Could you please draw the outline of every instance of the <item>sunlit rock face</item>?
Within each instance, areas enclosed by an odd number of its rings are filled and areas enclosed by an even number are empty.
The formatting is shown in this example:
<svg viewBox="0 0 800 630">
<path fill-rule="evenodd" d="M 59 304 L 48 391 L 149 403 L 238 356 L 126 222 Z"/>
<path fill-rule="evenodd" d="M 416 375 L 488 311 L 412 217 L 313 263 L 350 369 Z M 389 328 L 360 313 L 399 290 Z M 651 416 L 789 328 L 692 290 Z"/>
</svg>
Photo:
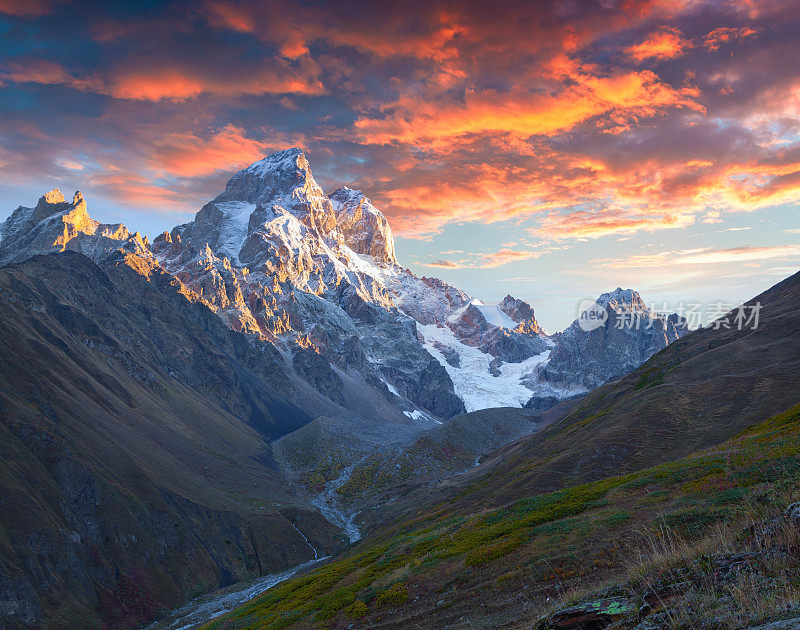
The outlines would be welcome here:
<svg viewBox="0 0 800 630">
<path fill-rule="evenodd" d="M 215 198 L 214 202 L 244 202 L 256 205 L 270 206 L 277 205 L 289 212 L 311 229 L 319 231 L 320 235 L 325 235 L 335 227 L 336 219 L 330 202 L 314 179 L 308 162 L 302 150 L 293 148 L 270 155 L 235 174 L 226 185 L 226 190 Z"/>
<path fill-rule="evenodd" d="M 353 190 L 343 186 L 329 196 L 336 214 L 336 228 L 346 244 L 356 253 L 370 256 L 379 261 L 387 263 L 396 263 L 393 235 L 387 219 L 371 202 L 361 191 Z"/>
<path fill-rule="evenodd" d="M 507 314 L 517 325 L 516 331 L 539 335 L 544 332 L 535 317 L 534 310 L 528 303 L 522 300 L 515 298 L 510 295 L 508 295 L 496 306 L 499 310 Z"/>
<path fill-rule="evenodd" d="M 45 194 L 33 208 L 19 207 L 0 227 L 0 264 L 19 261 L 36 254 L 74 249 L 99 262 L 115 250 L 125 250 L 132 264 L 146 270 L 156 265 L 175 277 L 185 295 L 206 305 L 231 329 L 248 335 L 254 342 L 272 344 L 282 352 L 290 371 L 339 404 L 342 378 L 352 378 L 375 391 L 402 417 L 430 422 L 468 410 L 526 404 L 533 397 L 547 401 L 574 396 L 631 370 L 686 331 L 684 320 L 645 312 L 645 325 L 630 331 L 613 327 L 625 309 L 647 310 L 636 291 L 619 289 L 598 298 L 610 314 L 605 328 L 587 333 L 575 323 L 562 333 L 550 337 L 538 324 L 531 304 L 509 295 L 495 305 L 485 304 L 437 278 L 418 277 L 398 264 L 391 227 L 382 212 L 360 191 L 342 187 L 327 195 L 315 180 L 305 153 L 295 147 L 268 156 L 232 175 L 221 193 L 202 207 L 192 221 L 157 236 L 152 243 L 121 225 L 104 225 L 91 218 L 80 192 L 69 203 L 57 189 Z"/>
<path fill-rule="evenodd" d="M 71 202 L 67 202 L 60 190 L 54 189 L 42 196 L 35 207 L 31 208 L 19 206 L 0 227 L 0 265 L 23 260 L 33 255 L 70 250 L 82 253 L 95 260 L 124 245 L 132 249 L 146 250 L 147 244 L 138 232 L 131 234 L 123 224 L 102 224 L 90 218 L 84 198 L 80 191 L 75 193 Z"/>
<path fill-rule="evenodd" d="M 484 304 L 478 300 L 474 300 L 462 308 L 455 311 L 448 319 L 448 326 L 459 341 L 466 345 L 478 348 L 484 353 L 491 355 L 501 362 L 519 363 L 546 352 L 552 344 L 536 322 L 532 308 L 526 303 L 507 295 L 504 300 L 495 306 Z M 496 363 L 492 371 L 497 371 L 500 365 Z"/>
</svg>

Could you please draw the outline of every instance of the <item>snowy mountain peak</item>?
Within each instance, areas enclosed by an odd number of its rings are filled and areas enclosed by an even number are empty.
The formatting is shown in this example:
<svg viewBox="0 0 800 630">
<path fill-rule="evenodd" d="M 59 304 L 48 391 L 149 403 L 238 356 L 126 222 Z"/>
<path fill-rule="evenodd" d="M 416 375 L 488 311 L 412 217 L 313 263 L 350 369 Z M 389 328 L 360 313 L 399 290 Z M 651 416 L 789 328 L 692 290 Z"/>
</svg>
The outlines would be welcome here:
<svg viewBox="0 0 800 630">
<path fill-rule="evenodd" d="M 317 184 L 313 177 L 309 163 L 302 149 L 296 148 L 291 148 L 271 154 L 247 167 L 235 175 L 233 179 L 243 172 L 265 180 L 277 180 L 285 183 L 290 182 L 294 179 L 294 188 L 301 188 L 308 187 L 318 194 L 322 194 L 322 190 Z"/>
<path fill-rule="evenodd" d="M 588 389 L 594 388 L 602 383 L 619 377 L 638 367 L 651 356 L 688 332 L 685 319 L 675 314 L 667 315 L 648 309 L 637 291 L 619 288 L 603 294 L 595 301 L 607 310 L 608 318 L 595 326 L 587 326 L 580 320 L 576 320 L 563 332 L 551 354 L 549 363 L 543 367 L 540 376 L 550 383 L 579 383 Z"/>
<path fill-rule="evenodd" d="M 639 293 L 632 289 L 623 289 L 619 287 L 613 291 L 604 293 L 597 299 L 597 303 L 603 306 L 610 306 L 613 308 L 622 308 L 629 310 L 641 311 L 646 310 L 646 306 Z"/>
<path fill-rule="evenodd" d="M 45 222 L 49 224 L 60 218 L 61 222 L 67 225 L 74 225 L 76 232 L 88 232 L 93 233 L 97 223 L 91 220 L 88 215 L 85 201 L 80 191 L 76 191 L 72 203 L 67 203 L 61 191 L 57 188 L 44 194 L 38 201 L 34 208 L 20 207 L 16 209 L 3 225 L 3 230 L 7 241 L 17 238 L 21 238 Z"/>
<path fill-rule="evenodd" d="M 73 206 L 77 205 L 77 198 L 79 190 L 73 199 L 73 204 L 68 204 L 62 192 L 57 187 L 40 197 L 33 211 L 32 215 L 27 218 L 37 222 L 42 220 L 57 213 L 69 210 L 71 205 Z M 20 211 L 26 209 L 21 207 L 11 216 L 14 217 Z M 18 218 L 25 216 L 28 213 L 20 212 Z"/>
<path fill-rule="evenodd" d="M 346 186 L 342 186 L 328 196 L 332 199 L 336 198 L 339 202 L 343 203 L 351 201 L 356 202 L 366 198 L 363 192 L 359 190 L 352 189 Z"/>
<path fill-rule="evenodd" d="M 277 202 L 286 205 L 301 202 L 307 202 L 314 197 L 324 197 L 323 191 L 314 179 L 308 162 L 303 151 L 297 148 L 291 148 L 270 155 L 237 172 L 226 184 L 226 190 L 215 198 L 214 202 L 233 201 L 247 202 L 253 204 L 268 204 Z"/>
<path fill-rule="evenodd" d="M 269 261 L 287 270 L 286 263 L 302 276 L 319 275 L 311 268 L 320 265 L 319 272 L 324 271 L 325 262 L 311 263 L 309 256 L 321 254 L 326 258 L 329 247 L 338 242 L 358 254 L 371 256 L 377 264 L 396 264 L 393 235 L 387 219 L 362 192 L 344 187 L 327 196 L 315 181 L 305 154 L 299 148 L 291 148 L 268 156 L 237 172 L 227 183 L 226 190 L 198 212 L 194 221 L 178 228 L 173 232 L 201 249 L 207 243 L 216 254 L 227 257 L 235 264 L 257 267 Z"/>
<path fill-rule="evenodd" d="M 309 166 L 304 153 L 300 148 L 295 147 L 276 152 L 265 157 L 260 160 L 253 163 L 244 170 L 253 172 L 257 172 L 264 176 L 277 171 L 284 171 L 299 168 L 302 170 L 309 170 Z"/>
</svg>

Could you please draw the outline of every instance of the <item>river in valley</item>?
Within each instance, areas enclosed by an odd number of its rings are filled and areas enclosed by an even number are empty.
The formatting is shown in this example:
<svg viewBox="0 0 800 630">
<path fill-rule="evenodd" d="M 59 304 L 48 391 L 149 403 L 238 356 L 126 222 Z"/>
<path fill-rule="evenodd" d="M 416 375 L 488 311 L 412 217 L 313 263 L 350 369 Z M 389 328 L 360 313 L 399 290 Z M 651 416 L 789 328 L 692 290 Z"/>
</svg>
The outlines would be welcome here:
<svg viewBox="0 0 800 630">
<path fill-rule="evenodd" d="M 174 611 L 167 617 L 146 627 L 145 630 L 188 630 L 218 617 L 249 601 L 301 571 L 329 558 L 320 557 L 318 551 L 296 525 L 291 525 L 305 541 L 314 555 L 313 559 L 280 572 L 262 577 L 252 582 L 236 584 L 199 598 Z M 347 513 L 341 507 L 336 492 L 349 478 L 358 462 L 345 468 L 337 479 L 327 483 L 322 492 L 312 498 L 311 503 L 318 508 L 327 520 L 344 531 L 351 544 L 361 538 L 361 534 L 355 522 L 356 512 Z"/>
</svg>

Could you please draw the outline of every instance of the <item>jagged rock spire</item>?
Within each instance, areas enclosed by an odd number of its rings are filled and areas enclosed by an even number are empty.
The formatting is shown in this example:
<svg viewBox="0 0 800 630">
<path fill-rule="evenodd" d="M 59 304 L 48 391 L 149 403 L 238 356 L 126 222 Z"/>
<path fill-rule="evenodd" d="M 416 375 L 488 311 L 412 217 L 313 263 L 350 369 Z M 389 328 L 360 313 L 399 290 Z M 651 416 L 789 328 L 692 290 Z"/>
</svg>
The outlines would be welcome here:
<svg viewBox="0 0 800 630">
<path fill-rule="evenodd" d="M 0 265 L 10 262 L 17 262 L 38 254 L 62 251 L 69 249 L 82 252 L 94 258 L 120 246 L 132 236 L 123 224 L 101 224 L 89 216 L 85 199 L 80 191 L 75 192 L 71 202 L 67 202 L 59 189 L 55 188 L 42 196 L 33 208 L 19 206 L 0 227 Z M 144 240 L 139 235 L 136 239 L 138 249 L 145 249 Z"/>
<path fill-rule="evenodd" d="M 357 253 L 368 255 L 383 261 L 396 264 L 395 250 L 392 231 L 388 221 L 384 216 L 361 191 L 351 189 L 347 187 L 341 187 L 329 196 L 336 214 L 337 229 L 342 235 L 346 243 Z"/>
</svg>

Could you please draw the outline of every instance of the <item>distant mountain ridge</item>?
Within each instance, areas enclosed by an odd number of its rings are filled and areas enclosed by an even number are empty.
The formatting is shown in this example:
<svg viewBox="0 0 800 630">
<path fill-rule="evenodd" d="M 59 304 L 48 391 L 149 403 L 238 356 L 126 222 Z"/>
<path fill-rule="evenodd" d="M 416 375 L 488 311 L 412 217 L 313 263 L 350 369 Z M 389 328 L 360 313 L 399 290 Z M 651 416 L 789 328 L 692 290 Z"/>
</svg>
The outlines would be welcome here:
<svg viewBox="0 0 800 630">
<path fill-rule="evenodd" d="M 467 411 L 496 406 L 522 406 L 533 399 L 557 400 L 583 393 L 632 369 L 687 331 L 678 320 L 644 310 L 649 326 L 640 330 L 614 330 L 614 316 L 603 330 L 586 332 L 575 323 L 562 334 L 550 338 L 537 322 L 532 306 L 509 295 L 498 306 L 488 306 L 438 279 L 418 277 L 397 263 L 390 223 L 362 192 L 343 187 L 326 196 L 315 180 L 304 152 L 294 147 L 268 156 L 231 176 L 224 191 L 199 211 L 194 220 L 156 237 L 152 243 L 121 225 L 102 225 L 89 218 L 81 193 L 68 205 L 59 191 L 51 191 L 32 209 L 19 208 L 0 228 L 0 265 L 35 254 L 71 249 L 88 255 L 96 261 L 119 247 L 154 262 L 177 278 L 222 318 L 230 328 L 274 343 L 286 356 L 292 369 L 332 394 L 336 387 L 335 371 L 359 375 L 410 418 L 429 423 Z M 307 348 L 325 358 L 310 363 Z M 637 292 L 629 290 L 626 299 L 642 301 Z"/>
</svg>

